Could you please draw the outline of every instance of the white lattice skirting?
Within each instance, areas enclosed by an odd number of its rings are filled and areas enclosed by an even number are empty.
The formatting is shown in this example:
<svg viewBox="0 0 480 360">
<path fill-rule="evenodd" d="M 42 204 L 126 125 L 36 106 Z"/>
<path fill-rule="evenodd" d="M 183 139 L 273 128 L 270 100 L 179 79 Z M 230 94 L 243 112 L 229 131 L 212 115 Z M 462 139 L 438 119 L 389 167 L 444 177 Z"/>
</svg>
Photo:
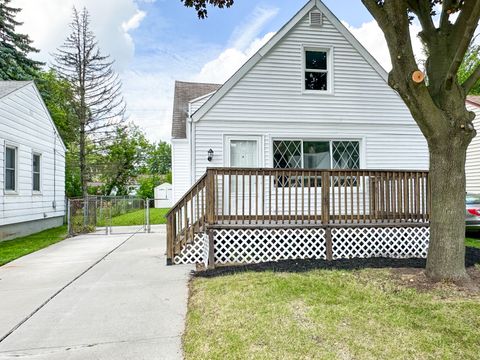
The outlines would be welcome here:
<svg viewBox="0 0 480 360">
<path fill-rule="evenodd" d="M 425 258 L 427 255 L 429 240 L 429 227 L 366 227 L 362 228 L 344 228 L 332 229 L 332 245 L 333 259 L 351 258 L 387 257 L 392 258 Z"/>
<path fill-rule="evenodd" d="M 325 229 L 247 229 L 243 230 L 223 230 L 215 231 L 214 239 L 215 247 L 215 263 L 219 264 L 240 263 L 258 263 L 291 259 L 325 259 L 326 250 L 325 235 Z"/>
<path fill-rule="evenodd" d="M 174 258 L 174 264 L 197 264 L 204 263 L 208 258 L 208 237 L 206 233 L 200 233 L 195 235 L 193 243 L 188 244 L 182 249 L 181 253 Z"/>
<path fill-rule="evenodd" d="M 314 229 L 226 229 L 214 231 L 215 264 L 258 263 L 291 259 L 326 259 L 326 250 L 325 229 L 318 228 Z M 332 247 L 333 259 L 352 258 L 384 257 L 399 258 L 423 258 L 427 256 L 429 237 L 429 227 L 364 227 L 362 228 L 344 228 L 332 229 Z M 180 254 L 175 257 L 174 264 L 206 263 L 208 259 L 208 234 L 197 234 L 193 243 L 187 245 Z"/>
</svg>

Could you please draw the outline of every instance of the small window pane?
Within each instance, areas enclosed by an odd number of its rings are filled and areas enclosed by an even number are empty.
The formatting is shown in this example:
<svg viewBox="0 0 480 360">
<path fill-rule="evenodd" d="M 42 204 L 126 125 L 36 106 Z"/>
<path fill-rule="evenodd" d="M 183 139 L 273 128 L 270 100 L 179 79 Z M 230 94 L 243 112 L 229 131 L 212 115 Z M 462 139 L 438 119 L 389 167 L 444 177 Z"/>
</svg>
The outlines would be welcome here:
<svg viewBox="0 0 480 360">
<path fill-rule="evenodd" d="M 40 156 L 38 155 L 33 155 L 33 171 L 39 173 L 40 171 Z"/>
<path fill-rule="evenodd" d="M 14 169 L 15 167 L 15 155 L 16 150 L 13 148 L 6 148 L 6 168 L 9 169 Z"/>
<path fill-rule="evenodd" d="M 302 152 L 301 151 L 301 141 L 291 141 L 288 140 L 284 141 L 273 141 L 274 164 L 274 168 L 301 168 L 302 164 L 301 163 Z"/>
<path fill-rule="evenodd" d="M 40 175 L 41 174 L 37 173 L 33 175 L 33 190 L 36 191 L 40 191 Z"/>
<path fill-rule="evenodd" d="M 7 169 L 6 172 L 6 186 L 5 188 L 6 190 L 15 191 L 15 172 L 16 171 Z"/>
<path fill-rule="evenodd" d="M 360 145 L 358 141 L 333 141 L 332 144 L 332 149 L 333 169 L 360 169 Z"/>
<path fill-rule="evenodd" d="M 306 69 L 325 70 L 327 70 L 327 52 L 321 51 L 306 51 Z"/>
<path fill-rule="evenodd" d="M 328 90 L 327 85 L 327 80 L 328 76 L 326 72 L 307 72 L 309 71 L 305 72 L 305 89 L 308 90 L 319 90 L 326 91 Z"/>
<path fill-rule="evenodd" d="M 330 158 L 330 142 L 318 142 L 306 141 L 303 143 L 304 163 L 304 168 L 311 169 L 330 169 L 331 165 Z"/>
</svg>

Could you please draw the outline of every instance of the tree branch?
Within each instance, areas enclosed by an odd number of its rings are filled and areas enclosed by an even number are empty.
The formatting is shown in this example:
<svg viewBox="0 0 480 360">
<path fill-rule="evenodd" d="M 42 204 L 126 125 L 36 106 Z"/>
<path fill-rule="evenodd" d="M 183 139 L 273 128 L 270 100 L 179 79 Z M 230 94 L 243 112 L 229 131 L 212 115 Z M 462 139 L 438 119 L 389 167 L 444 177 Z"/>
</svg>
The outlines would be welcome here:
<svg viewBox="0 0 480 360">
<path fill-rule="evenodd" d="M 468 94 L 470 91 L 477 83 L 480 79 L 480 63 L 475 69 L 471 75 L 463 82 L 462 86 L 465 92 L 465 94 Z"/>
<path fill-rule="evenodd" d="M 452 4 L 452 0 L 444 0 L 443 2 L 442 9 L 440 17 L 440 28 L 445 29 L 449 23 L 449 19 L 452 12 L 451 13 Z"/>
<path fill-rule="evenodd" d="M 454 25 L 453 33 L 453 37 L 451 38 L 452 44 L 457 44 L 455 54 L 446 77 L 447 89 L 456 75 L 470 44 L 478 24 L 480 17 L 480 1 L 466 1 Z"/>
</svg>

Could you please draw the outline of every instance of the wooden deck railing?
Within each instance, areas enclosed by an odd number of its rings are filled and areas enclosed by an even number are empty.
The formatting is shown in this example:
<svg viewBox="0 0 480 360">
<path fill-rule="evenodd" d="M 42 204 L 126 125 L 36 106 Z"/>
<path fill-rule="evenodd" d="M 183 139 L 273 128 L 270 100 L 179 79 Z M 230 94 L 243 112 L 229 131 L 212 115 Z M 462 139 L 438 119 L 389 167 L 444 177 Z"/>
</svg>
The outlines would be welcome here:
<svg viewBox="0 0 480 360">
<path fill-rule="evenodd" d="M 372 170 L 335 170 L 236 168 L 212 168 L 198 181 L 172 209 L 167 215 L 168 221 L 168 258 L 172 259 L 184 244 L 194 240 L 195 233 L 208 227 L 256 227 L 369 226 L 369 224 L 392 224 L 396 226 L 415 223 L 429 223 L 430 201 L 428 171 Z"/>
</svg>

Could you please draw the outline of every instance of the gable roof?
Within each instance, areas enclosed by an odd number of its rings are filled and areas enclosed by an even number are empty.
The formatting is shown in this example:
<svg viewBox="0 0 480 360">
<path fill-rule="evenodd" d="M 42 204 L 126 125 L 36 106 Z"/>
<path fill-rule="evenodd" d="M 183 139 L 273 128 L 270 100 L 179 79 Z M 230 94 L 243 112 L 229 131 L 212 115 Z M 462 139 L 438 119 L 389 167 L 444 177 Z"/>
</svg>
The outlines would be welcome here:
<svg viewBox="0 0 480 360">
<path fill-rule="evenodd" d="M 471 103 L 469 104 L 473 105 L 477 107 L 480 107 L 480 96 L 476 95 L 471 95 L 467 96 L 467 103 Z"/>
<path fill-rule="evenodd" d="M 18 90 L 31 83 L 33 82 L 31 81 L 0 81 L 0 98 L 2 98 Z"/>
<path fill-rule="evenodd" d="M 186 120 L 188 116 L 188 106 L 190 101 L 218 90 L 222 86 L 219 84 L 197 83 L 176 81 L 175 85 L 174 104 L 172 122 L 172 139 L 186 139 Z"/>
<path fill-rule="evenodd" d="M 229 79 L 223 85 L 203 106 L 198 109 L 196 113 L 192 115 L 192 121 L 198 121 L 232 88 L 278 43 L 312 10 L 318 9 L 331 23 L 375 70 L 381 77 L 384 81 L 388 83 L 388 73 L 368 51 L 363 46 L 355 37 L 328 8 L 323 3 L 321 0 L 311 0 L 286 24 L 255 54 Z"/>
</svg>

